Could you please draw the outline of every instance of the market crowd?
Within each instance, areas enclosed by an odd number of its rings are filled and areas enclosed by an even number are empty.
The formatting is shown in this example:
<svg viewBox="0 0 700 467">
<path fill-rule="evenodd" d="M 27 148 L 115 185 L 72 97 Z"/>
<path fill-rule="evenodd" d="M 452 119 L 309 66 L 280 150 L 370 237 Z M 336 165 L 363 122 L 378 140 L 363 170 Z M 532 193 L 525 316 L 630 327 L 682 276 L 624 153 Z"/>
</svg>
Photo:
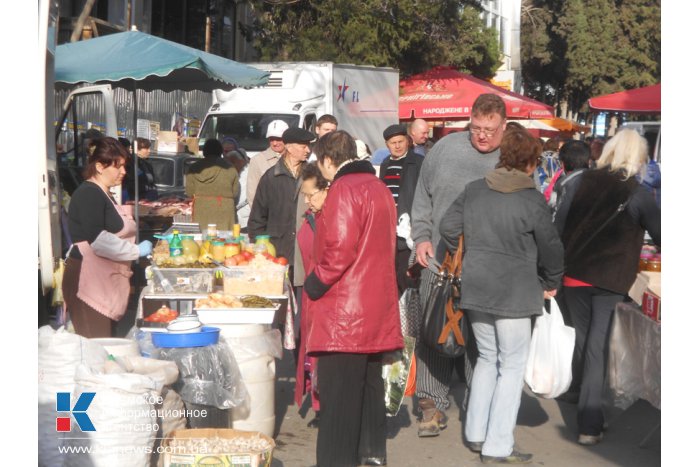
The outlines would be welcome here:
<svg viewBox="0 0 700 467">
<path fill-rule="evenodd" d="M 251 238 L 268 234 L 279 255 L 287 257 L 300 311 L 295 318 L 297 372 L 296 403 L 309 394 L 316 414 L 310 425 L 318 426 L 317 466 L 387 465 L 383 363 L 404 346 L 398 300 L 407 289 L 417 290 L 421 308 L 427 307 L 432 275 L 447 253 L 454 253 L 463 242 L 460 300 L 466 351 L 464 358 L 449 357 L 419 339 L 416 346 L 416 393 L 420 410 L 418 437 L 438 436 L 447 426 L 448 390 L 455 369 L 467 381 L 465 435 L 468 449 L 479 452 L 483 463 L 531 463 L 533 455 L 516 449 L 514 435 L 533 323 L 549 300 L 556 300 L 566 320 L 576 331 L 572 386 L 562 399 L 578 405 L 578 443 L 589 446 L 601 442 L 605 427 L 603 405 L 606 341 L 616 303 L 623 301 L 635 278 L 645 234 L 660 248 L 660 188 L 649 178 L 654 169 L 646 140 L 631 130 L 622 130 L 602 145 L 600 141 L 540 141 L 517 124 L 507 123 L 505 103 L 493 93 L 477 97 L 468 127 L 432 143 L 426 121 L 392 125 L 382 131 L 387 147 L 371 153 L 364 142 L 342 130 L 342 123 L 329 114 L 319 118 L 312 132 L 277 120 L 270 123 L 265 134 L 270 146 L 250 159 L 232 137 L 205 142 L 204 159 L 190 168 L 186 193 L 194 197 L 193 218 L 203 226 L 212 221 L 227 229 L 239 221 Z M 123 316 L 129 292 L 130 261 L 151 253 L 150 242 L 133 243 L 136 227 L 130 212 L 112 199 L 109 188 L 120 185 L 127 173 L 128 150 L 111 137 L 95 140 L 85 171 L 86 181 L 73 193 L 67 223 L 74 246 L 69 253 L 63 287 L 67 310 L 78 333 L 90 337 L 110 337 L 111 326 Z M 144 193 L 150 189 L 145 151 L 140 171 Z"/>
</svg>

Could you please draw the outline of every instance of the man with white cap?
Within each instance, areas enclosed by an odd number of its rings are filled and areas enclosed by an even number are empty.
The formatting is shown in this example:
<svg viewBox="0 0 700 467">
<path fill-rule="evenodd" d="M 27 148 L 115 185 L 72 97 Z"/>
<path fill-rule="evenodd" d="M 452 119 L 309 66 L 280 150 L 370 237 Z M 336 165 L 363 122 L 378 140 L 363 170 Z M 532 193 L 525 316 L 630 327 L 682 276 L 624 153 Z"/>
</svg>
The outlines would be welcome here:
<svg viewBox="0 0 700 467">
<path fill-rule="evenodd" d="M 282 137 L 284 131 L 289 128 L 287 123 L 282 120 L 273 120 L 267 127 L 266 137 L 270 145 L 266 150 L 259 153 L 251 158 L 248 169 L 246 192 L 246 198 L 252 207 L 255 195 L 260 179 L 265 172 L 279 161 L 285 147 Z"/>
</svg>

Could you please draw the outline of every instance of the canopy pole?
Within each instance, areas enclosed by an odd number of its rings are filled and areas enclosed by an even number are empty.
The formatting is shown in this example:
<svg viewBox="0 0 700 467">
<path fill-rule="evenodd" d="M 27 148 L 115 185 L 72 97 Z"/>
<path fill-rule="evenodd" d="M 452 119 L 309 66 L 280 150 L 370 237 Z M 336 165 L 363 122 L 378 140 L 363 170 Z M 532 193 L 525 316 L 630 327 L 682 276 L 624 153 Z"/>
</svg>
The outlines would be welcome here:
<svg viewBox="0 0 700 467">
<path fill-rule="evenodd" d="M 134 186 L 134 217 L 136 225 L 136 238 L 135 238 L 137 245 L 139 242 L 139 199 L 138 167 L 138 155 L 137 150 L 133 153 Z M 138 113 L 138 105 L 136 83 L 132 80 L 132 91 L 134 104 L 133 117 L 134 139 L 134 147 L 137 147 L 137 143 L 138 129 L 137 125 Z"/>
</svg>

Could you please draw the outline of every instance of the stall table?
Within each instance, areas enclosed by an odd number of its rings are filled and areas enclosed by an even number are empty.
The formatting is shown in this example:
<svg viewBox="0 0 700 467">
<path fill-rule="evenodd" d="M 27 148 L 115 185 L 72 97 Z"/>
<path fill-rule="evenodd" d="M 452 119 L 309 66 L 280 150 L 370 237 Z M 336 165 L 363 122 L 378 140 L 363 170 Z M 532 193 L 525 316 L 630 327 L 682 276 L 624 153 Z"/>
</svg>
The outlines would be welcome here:
<svg viewBox="0 0 700 467">
<path fill-rule="evenodd" d="M 622 302 L 617 304 L 615 311 L 611 330 L 608 366 L 608 373 L 609 385 L 614 395 L 615 406 L 625 409 L 632 405 L 637 399 L 644 399 L 660 411 L 661 405 L 661 334 L 660 323 L 644 315 L 640 307 L 633 302 Z M 644 447 L 653 433 L 660 428 L 660 424 L 653 428 L 640 443 L 640 447 Z"/>
</svg>

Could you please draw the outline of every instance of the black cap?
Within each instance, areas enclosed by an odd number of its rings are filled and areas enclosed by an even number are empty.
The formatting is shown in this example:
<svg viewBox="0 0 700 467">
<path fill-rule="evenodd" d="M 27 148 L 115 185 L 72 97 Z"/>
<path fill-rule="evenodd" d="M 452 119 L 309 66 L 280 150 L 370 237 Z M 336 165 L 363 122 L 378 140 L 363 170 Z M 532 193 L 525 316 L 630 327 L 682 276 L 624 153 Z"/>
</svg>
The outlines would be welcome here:
<svg viewBox="0 0 700 467">
<path fill-rule="evenodd" d="M 393 124 L 388 127 L 384 130 L 383 135 L 385 141 L 393 137 L 398 135 L 402 135 L 407 136 L 407 130 L 405 125 L 399 124 Z"/>
<path fill-rule="evenodd" d="M 303 128 L 293 127 L 286 129 L 282 135 L 282 139 L 285 144 L 292 143 L 309 143 L 313 141 L 317 136 Z"/>
</svg>

